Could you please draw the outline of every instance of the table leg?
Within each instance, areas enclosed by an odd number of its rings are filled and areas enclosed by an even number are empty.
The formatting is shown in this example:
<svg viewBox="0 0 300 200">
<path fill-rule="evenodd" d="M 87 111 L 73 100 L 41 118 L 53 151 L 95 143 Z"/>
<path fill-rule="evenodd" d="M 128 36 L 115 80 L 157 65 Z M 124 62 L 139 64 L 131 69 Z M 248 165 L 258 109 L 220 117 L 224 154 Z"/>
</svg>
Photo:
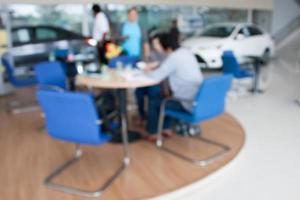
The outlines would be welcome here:
<svg viewBox="0 0 300 200">
<path fill-rule="evenodd" d="M 127 166 L 129 164 L 130 160 L 129 156 L 128 139 L 128 125 L 127 118 L 126 101 L 126 90 L 124 89 L 120 89 L 118 92 L 120 108 L 121 122 L 121 128 L 122 138 L 124 150 L 124 162 Z"/>
<path fill-rule="evenodd" d="M 111 142 L 116 143 L 121 143 L 124 141 L 124 137 L 126 137 L 126 142 L 128 143 L 134 142 L 140 139 L 141 139 L 141 134 L 136 131 L 128 130 L 128 119 L 126 106 L 127 104 L 126 93 L 126 89 L 119 89 L 117 92 L 119 104 L 120 121 L 121 125 L 121 134 L 118 133 L 113 135 Z"/>
</svg>

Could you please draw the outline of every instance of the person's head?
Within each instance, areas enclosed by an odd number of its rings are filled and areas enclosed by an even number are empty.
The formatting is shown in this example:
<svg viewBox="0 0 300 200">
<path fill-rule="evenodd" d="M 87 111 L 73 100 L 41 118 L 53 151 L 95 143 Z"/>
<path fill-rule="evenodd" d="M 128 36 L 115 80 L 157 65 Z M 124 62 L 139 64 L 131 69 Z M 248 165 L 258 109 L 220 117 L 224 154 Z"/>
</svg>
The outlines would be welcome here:
<svg viewBox="0 0 300 200">
<path fill-rule="evenodd" d="M 173 19 L 171 23 L 172 25 L 172 27 L 177 27 L 177 20 L 175 19 Z"/>
<path fill-rule="evenodd" d="M 152 36 L 150 40 L 150 43 L 153 49 L 158 52 L 164 52 L 164 50 L 160 42 L 160 36 L 159 34 L 155 34 L 157 35 Z"/>
<path fill-rule="evenodd" d="M 92 9 L 93 15 L 95 16 L 100 12 L 102 11 L 100 6 L 97 4 L 93 4 Z"/>
<path fill-rule="evenodd" d="M 138 13 L 136 8 L 134 7 L 130 8 L 127 12 L 127 15 L 129 22 L 136 22 L 138 19 Z"/>
<path fill-rule="evenodd" d="M 166 53 L 170 53 L 174 51 L 179 48 L 179 46 L 178 41 L 174 40 L 171 34 L 169 33 L 164 33 L 160 35 L 159 40 L 162 47 Z"/>
</svg>

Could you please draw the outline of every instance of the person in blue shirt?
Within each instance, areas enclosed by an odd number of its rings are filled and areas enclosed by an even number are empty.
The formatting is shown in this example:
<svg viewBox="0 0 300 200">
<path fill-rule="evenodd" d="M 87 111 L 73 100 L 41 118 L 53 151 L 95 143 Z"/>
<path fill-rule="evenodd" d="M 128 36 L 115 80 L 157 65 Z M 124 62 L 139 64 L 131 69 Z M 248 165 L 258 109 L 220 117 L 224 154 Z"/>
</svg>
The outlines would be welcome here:
<svg viewBox="0 0 300 200">
<path fill-rule="evenodd" d="M 142 57 L 145 38 L 144 36 L 145 36 L 143 29 L 141 27 L 138 22 L 138 13 L 135 7 L 129 9 L 127 13 L 127 20 L 123 25 L 121 33 L 121 36 L 124 40 L 122 44 L 123 49 L 125 53 L 129 56 L 134 56 L 139 58 Z"/>
</svg>

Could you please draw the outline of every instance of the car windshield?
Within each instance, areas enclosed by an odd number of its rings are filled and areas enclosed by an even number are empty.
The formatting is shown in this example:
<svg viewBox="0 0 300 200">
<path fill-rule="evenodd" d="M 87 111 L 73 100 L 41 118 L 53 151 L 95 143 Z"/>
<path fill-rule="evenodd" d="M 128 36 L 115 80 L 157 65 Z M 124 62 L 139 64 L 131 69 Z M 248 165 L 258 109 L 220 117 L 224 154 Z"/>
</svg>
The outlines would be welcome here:
<svg viewBox="0 0 300 200">
<path fill-rule="evenodd" d="M 201 36 L 213 37 L 217 37 L 224 38 L 230 36 L 234 29 L 234 26 L 219 26 L 217 27 L 212 27 L 204 30 L 200 35 Z"/>
</svg>

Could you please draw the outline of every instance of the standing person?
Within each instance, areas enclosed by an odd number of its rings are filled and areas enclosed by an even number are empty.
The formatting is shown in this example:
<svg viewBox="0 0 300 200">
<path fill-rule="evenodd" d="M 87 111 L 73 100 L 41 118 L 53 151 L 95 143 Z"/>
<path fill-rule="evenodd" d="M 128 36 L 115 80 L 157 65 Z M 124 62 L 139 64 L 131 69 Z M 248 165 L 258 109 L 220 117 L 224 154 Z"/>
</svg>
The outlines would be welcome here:
<svg viewBox="0 0 300 200">
<path fill-rule="evenodd" d="M 141 57 L 143 52 L 143 48 L 145 47 L 146 43 L 144 44 L 146 40 L 145 34 L 138 22 L 138 14 L 137 10 L 134 6 L 133 8 L 129 9 L 127 13 L 127 20 L 123 25 L 121 33 L 121 38 L 125 40 L 122 44 L 123 49 L 125 53 L 126 54 L 130 56 Z"/>
<path fill-rule="evenodd" d="M 99 5 L 95 4 L 92 7 L 93 17 L 94 15 L 93 34 L 93 39 L 97 40 L 98 54 L 100 61 L 100 63 L 104 63 L 107 64 L 107 60 L 105 56 L 105 44 L 106 38 L 110 31 L 109 21 L 108 21 L 107 17 L 104 12 L 103 14 L 101 7 Z"/>
<path fill-rule="evenodd" d="M 202 72 L 199 69 L 198 63 L 194 55 L 189 51 L 183 48 L 179 48 L 178 43 L 172 39 L 171 34 L 165 34 L 160 37 L 160 42 L 163 48 L 165 53 L 167 54 L 167 58 L 163 61 L 159 68 L 153 70 L 148 73 L 148 76 L 159 81 L 162 81 L 168 78 L 169 83 L 172 94 L 172 96 L 179 99 L 184 99 L 180 103 L 175 101 L 169 102 L 165 107 L 184 112 L 192 112 L 193 106 L 191 102 L 194 100 L 195 96 L 198 91 L 203 80 Z M 147 127 L 147 132 L 152 135 L 148 136 L 149 141 L 150 140 L 156 139 L 156 135 L 158 127 L 158 120 L 160 111 L 160 107 L 162 99 L 160 98 L 150 100 L 149 105 Z M 172 133 L 170 127 L 170 119 L 166 119 L 165 122 L 164 130 L 165 135 L 171 135 Z"/>
<path fill-rule="evenodd" d="M 175 18 L 173 21 L 172 19 L 172 24 L 170 30 L 170 34 L 174 41 L 175 40 L 179 45 L 180 43 L 180 39 L 181 41 L 180 37 L 180 33 L 177 25 L 177 21 Z"/>
</svg>

